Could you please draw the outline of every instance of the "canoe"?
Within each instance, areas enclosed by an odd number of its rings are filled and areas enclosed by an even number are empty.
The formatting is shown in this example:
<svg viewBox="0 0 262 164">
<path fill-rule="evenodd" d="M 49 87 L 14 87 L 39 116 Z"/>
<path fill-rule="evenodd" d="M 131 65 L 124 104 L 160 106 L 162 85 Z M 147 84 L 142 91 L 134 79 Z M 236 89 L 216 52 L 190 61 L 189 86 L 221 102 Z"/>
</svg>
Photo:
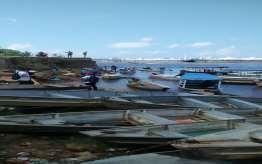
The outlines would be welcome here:
<svg viewBox="0 0 262 164">
<path fill-rule="evenodd" d="M 105 73 L 106 74 L 102 75 L 102 79 L 107 80 L 116 80 L 121 78 L 121 75 L 116 73 L 117 74 L 113 74 Z"/>
<path fill-rule="evenodd" d="M 150 82 L 142 81 L 138 80 L 140 81 L 128 81 L 128 82 L 127 86 L 133 88 L 144 90 L 160 91 L 165 91 L 169 89 L 169 88 L 170 87 L 159 84 Z"/>
<path fill-rule="evenodd" d="M 195 156 L 204 158 L 221 159 L 237 160 L 242 159 L 257 159 L 262 158 L 262 143 L 261 145 L 262 137 L 262 129 L 260 125 L 253 124 L 247 123 L 238 124 L 238 128 L 230 130 L 208 134 L 197 136 L 192 138 L 188 138 L 183 141 L 174 143 L 171 145 L 180 150 L 183 154 L 187 154 L 190 156 L 194 155 Z"/>
<path fill-rule="evenodd" d="M 35 97 L 29 97 L 34 95 L 34 93 L 38 93 L 38 91 L 19 91 L 25 94 L 20 93 L 20 96 L 15 96 L 18 91 L 8 91 L 9 94 L 6 96 L 0 96 L 0 106 L 23 107 L 31 107 L 48 108 L 46 107 L 55 108 L 59 107 L 64 108 L 71 108 L 78 107 L 82 109 L 89 109 L 86 107 L 101 108 L 107 109 L 109 108 L 114 109 L 118 109 L 153 108 L 174 108 L 181 107 L 188 108 L 219 109 L 227 108 L 232 109 L 245 109 L 262 110 L 262 98 L 249 98 L 229 96 L 182 96 L 170 95 L 167 93 L 158 92 L 158 94 L 151 94 L 142 96 L 123 93 L 115 93 L 99 91 L 95 92 L 89 91 L 85 91 L 81 92 L 77 91 L 63 91 L 58 92 L 49 90 L 49 92 L 43 91 L 39 92 L 39 95 L 35 95 Z M 7 93 L 4 91 L 0 91 L 2 95 Z M 78 97 L 73 99 L 72 97 Z"/>
<path fill-rule="evenodd" d="M 159 74 L 153 73 L 148 77 L 152 79 L 163 80 L 174 81 L 178 81 L 179 79 L 177 76 L 165 74 Z"/>
<path fill-rule="evenodd" d="M 79 132 L 90 137 L 91 137 L 105 141 L 110 142 L 121 144 L 163 144 L 167 143 L 171 141 L 179 140 L 188 138 L 191 136 L 197 135 L 202 133 L 207 134 L 211 133 L 215 131 L 224 131 L 228 129 L 226 121 L 215 121 L 213 122 L 201 122 L 189 124 L 177 124 L 161 125 L 145 126 L 125 127 L 121 127 L 105 129 L 98 130 L 84 131 Z"/>
</svg>

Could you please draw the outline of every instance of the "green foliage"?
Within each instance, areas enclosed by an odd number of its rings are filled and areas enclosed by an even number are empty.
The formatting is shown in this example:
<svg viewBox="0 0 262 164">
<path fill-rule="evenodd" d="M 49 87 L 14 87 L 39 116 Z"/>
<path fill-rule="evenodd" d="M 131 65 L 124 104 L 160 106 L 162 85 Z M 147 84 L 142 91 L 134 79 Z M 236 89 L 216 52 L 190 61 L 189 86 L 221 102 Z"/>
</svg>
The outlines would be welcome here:
<svg viewBox="0 0 262 164">
<path fill-rule="evenodd" d="M 27 57 L 31 56 L 31 53 L 27 51 L 23 52 L 17 50 L 7 49 L 0 49 L 0 57 Z"/>
</svg>

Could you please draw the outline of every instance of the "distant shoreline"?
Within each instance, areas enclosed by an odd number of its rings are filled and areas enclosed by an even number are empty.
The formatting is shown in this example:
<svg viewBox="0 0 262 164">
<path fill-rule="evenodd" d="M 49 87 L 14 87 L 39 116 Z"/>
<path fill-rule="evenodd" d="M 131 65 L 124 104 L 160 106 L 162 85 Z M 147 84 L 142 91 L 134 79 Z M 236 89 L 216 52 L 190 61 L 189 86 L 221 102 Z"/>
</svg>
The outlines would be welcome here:
<svg viewBox="0 0 262 164">
<path fill-rule="evenodd" d="M 185 62 L 182 60 L 132 60 L 110 59 L 94 59 L 95 61 L 100 62 L 108 62 L 125 63 L 186 63 L 190 64 L 197 63 L 262 63 L 262 60 L 198 60 L 194 62 Z"/>
</svg>

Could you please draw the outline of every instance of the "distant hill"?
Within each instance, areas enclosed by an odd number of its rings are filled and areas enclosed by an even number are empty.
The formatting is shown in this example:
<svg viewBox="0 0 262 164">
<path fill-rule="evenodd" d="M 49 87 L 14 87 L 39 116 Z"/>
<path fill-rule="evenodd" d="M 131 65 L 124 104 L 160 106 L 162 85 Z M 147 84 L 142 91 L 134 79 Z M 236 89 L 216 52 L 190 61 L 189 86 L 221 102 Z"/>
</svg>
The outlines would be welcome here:
<svg viewBox="0 0 262 164">
<path fill-rule="evenodd" d="M 0 47 L 0 57 L 28 57 L 32 54 L 29 52 L 22 52 L 17 50 L 7 49 L 1 49 Z"/>
</svg>

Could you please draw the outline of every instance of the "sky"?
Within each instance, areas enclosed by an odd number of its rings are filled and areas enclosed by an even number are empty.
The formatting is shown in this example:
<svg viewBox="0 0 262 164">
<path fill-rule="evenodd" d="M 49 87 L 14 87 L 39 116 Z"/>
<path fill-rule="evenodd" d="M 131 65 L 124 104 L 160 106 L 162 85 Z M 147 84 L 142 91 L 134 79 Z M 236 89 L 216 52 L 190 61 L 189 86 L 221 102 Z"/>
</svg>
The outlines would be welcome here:
<svg viewBox="0 0 262 164">
<path fill-rule="evenodd" d="M 1 4 L 0 17 L 0 47 L 34 52 L 43 51 L 65 55 L 66 51 L 70 50 L 74 52 L 74 56 L 82 56 L 82 51 L 88 51 L 88 56 L 95 58 L 172 58 L 176 59 L 193 58 L 220 59 L 227 59 L 238 58 L 249 59 L 262 58 L 262 0 L 0 0 Z"/>
</svg>

